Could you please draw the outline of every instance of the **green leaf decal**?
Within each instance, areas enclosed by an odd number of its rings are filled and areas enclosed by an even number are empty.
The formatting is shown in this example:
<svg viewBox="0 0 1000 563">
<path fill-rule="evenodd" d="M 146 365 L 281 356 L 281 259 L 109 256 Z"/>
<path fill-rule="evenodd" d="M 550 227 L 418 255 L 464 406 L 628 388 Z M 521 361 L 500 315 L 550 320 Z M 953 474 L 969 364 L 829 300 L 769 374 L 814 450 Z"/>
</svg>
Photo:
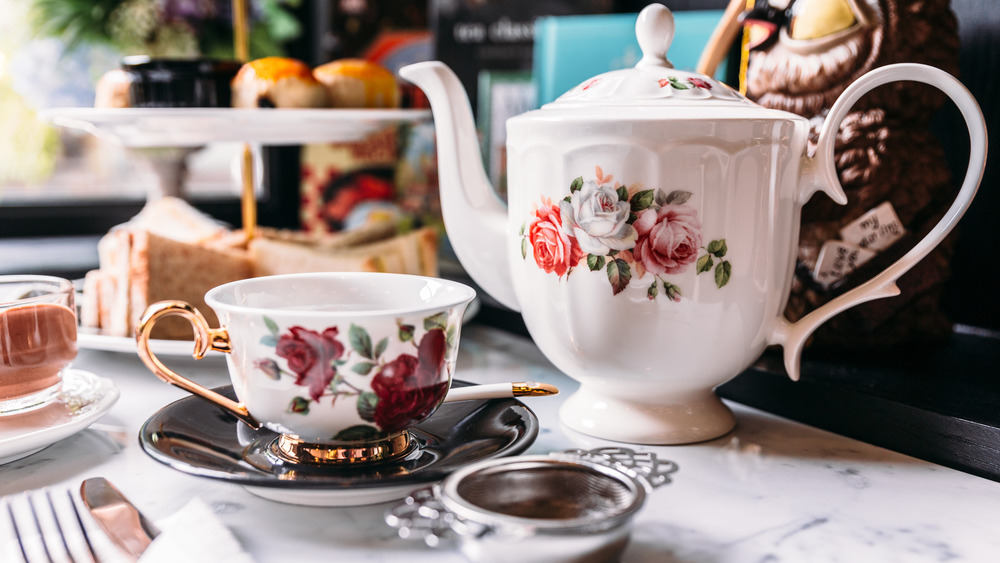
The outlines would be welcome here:
<svg viewBox="0 0 1000 563">
<path fill-rule="evenodd" d="M 352 349 L 363 357 L 373 359 L 372 341 L 368 333 L 364 328 L 352 323 L 349 330 L 349 339 Z"/>
<path fill-rule="evenodd" d="M 655 191 L 651 189 L 649 190 L 643 190 L 636 193 L 631 199 L 631 211 L 637 213 L 649 208 L 653 203 L 655 195 Z"/>
<path fill-rule="evenodd" d="M 628 191 L 626 187 L 622 186 L 616 190 L 620 201 L 627 201 L 628 199 Z"/>
<path fill-rule="evenodd" d="M 690 88 L 685 84 L 675 77 L 667 77 L 672 87 L 679 90 L 686 90 Z"/>
<path fill-rule="evenodd" d="M 631 274 L 629 265 L 625 260 L 617 258 L 607 262 L 607 270 L 608 278 L 613 290 L 615 296 L 626 288 L 631 278 Z"/>
<path fill-rule="evenodd" d="M 567 196 L 561 201 L 564 201 L 568 203 L 571 203 L 572 201 L 572 196 Z"/>
<path fill-rule="evenodd" d="M 729 282 L 732 271 L 731 265 L 729 261 L 723 261 L 716 266 L 715 273 L 715 281 L 718 288 L 721 288 Z"/>
<path fill-rule="evenodd" d="M 273 335 L 277 338 L 280 332 L 280 330 L 276 322 L 272 319 L 266 316 L 263 317 L 265 325 L 268 329 L 272 335 Z"/>
<path fill-rule="evenodd" d="M 458 334 L 457 330 L 457 326 L 449 326 L 446 332 L 446 343 L 448 347 L 454 348 Z"/>
<path fill-rule="evenodd" d="M 355 425 L 343 430 L 333 437 L 332 440 L 347 441 L 367 441 L 381 437 L 383 433 L 375 427 L 370 425 Z"/>
<path fill-rule="evenodd" d="M 528 239 L 526 238 L 522 238 L 521 245 L 521 249 L 522 259 L 526 259 L 527 255 L 528 247 Z"/>
<path fill-rule="evenodd" d="M 280 380 L 281 376 L 281 370 L 277 363 L 272 359 L 266 358 L 254 362 L 254 366 L 272 380 Z"/>
<path fill-rule="evenodd" d="M 375 359 L 379 358 L 385 351 L 388 345 L 388 338 L 386 337 L 379 341 L 380 342 L 376 345 L 375 352 Z"/>
<path fill-rule="evenodd" d="M 368 375 L 375 366 L 376 364 L 369 362 L 359 362 L 352 366 L 352 371 L 360 375 Z"/>
<path fill-rule="evenodd" d="M 571 182 L 570 189 L 571 193 L 581 190 L 584 182 L 582 176 L 576 178 Z"/>
<path fill-rule="evenodd" d="M 409 325 L 399 324 L 399 332 L 398 336 L 401 342 L 407 342 L 412 340 L 414 335 L 415 329 L 414 325 Z"/>
<path fill-rule="evenodd" d="M 299 396 L 293 398 L 288 408 L 288 412 L 292 413 L 303 414 L 309 414 L 309 406 L 310 400 Z"/>
<path fill-rule="evenodd" d="M 360 417 L 364 420 L 370 422 L 374 422 L 374 415 L 376 406 L 379 400 L 377 395 L 373 392 L 369 391 L 365 391 L 358 395 L 357 404 L 357 411 Z"/>
<path fill-rule="evenodd" d="M 592 271 L 597 271 L 603 269 L 605 265 L 605 259 L 603 256 L 591 254 L 588 254 L 587 258 L 587 262 L 588 268 Z"/>
<path fill-rule="evenodd" d="M 707 247 L 707 251 L 717 257 L 720 258 L 724 257 L 727 251 L 727 247 L 725 239 L 720 239 L 711 241 Z"/>
<path fill-rule="evenodd" d="M 692 196 L 692 192 L 680 190 L 676 190 L 671 192 L 667 196 L 665 202 L 666 204 L 670 204 L 679 205 L 686 203 Z"/>
<path fill-rule="evenodd" d="M 649 300 L 653 300 L 657 297 L 658 293 L 658 285 L 655 280 L 647 290 L 647 297 Z"/>
<path fill-rule="evenodd" d="M 697 274 L 709 271 L 713 267 L 714 263 L 711 254 L 706 254 L 700 257 L 699 257 L 696 263 L 696 270 Z"/>
<path fill-rule="evenodd" d="M 270 334 L 261 337 L 260 344 L 270 347 L 277 347 L 279 339 L 276 335 Z"/>
<path fill-rule="evenodd" d="M 525 235 L 526 223 L 522 223 L 522 224 L 519 231 L 519 236 L 524 237 Z"/>
<path fill-rule="evenodd" d="M 448 318 L 446 313 L 439 313 L 431 317 L 424 318 L 424 330 L 431 330 L 437 328 L 444 330 L 446 327 Z"/>
</svg>

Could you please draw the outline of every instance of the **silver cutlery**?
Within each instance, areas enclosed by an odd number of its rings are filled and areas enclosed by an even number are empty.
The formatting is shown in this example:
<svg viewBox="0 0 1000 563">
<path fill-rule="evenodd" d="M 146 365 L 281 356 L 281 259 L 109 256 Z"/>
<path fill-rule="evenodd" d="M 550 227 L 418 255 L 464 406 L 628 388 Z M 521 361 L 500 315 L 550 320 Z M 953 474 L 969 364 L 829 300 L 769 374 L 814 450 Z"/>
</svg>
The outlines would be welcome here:
<svg viewBox="0 0 1000 563">
<path fill-rule="evenodd" d="M 99 477 L 85 480 L 81 486 L 81 497 L 90 514 L 116 546 L 136 560 L 159 533 L 158 529 L 116 488 L 106 479 Z"/>
<path fill-rule="evenodd" d="M 3 501 L 5 513 L 9 518 L 17 545 L 12 554 L 28 563 L 68 561 L 74 563 L 90 562 L 94 563 L 98 561 L 92 544 L 85 528 L 71 491 L 65 490 L 65 499 L 60 492 L 54 493 L 47 488 L 33 493 L 26 493 L 19 498 L 9 497 Z"/>
</svg>

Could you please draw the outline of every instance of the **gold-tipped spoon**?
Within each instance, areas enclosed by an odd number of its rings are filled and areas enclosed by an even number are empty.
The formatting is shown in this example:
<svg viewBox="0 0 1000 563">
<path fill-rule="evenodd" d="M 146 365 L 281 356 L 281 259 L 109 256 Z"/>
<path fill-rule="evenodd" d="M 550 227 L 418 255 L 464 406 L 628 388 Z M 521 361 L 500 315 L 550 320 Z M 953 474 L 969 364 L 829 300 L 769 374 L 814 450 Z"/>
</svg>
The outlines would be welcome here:
<svg viewBox="0 0 1000 563">
<path fill-rule="evenodd" d="M 534 397 L 556 395 L 559 391 L 554 385 L 536 382 L 506 382 L 501 383 L 474 385 L 463 387 L 452 387 L 449 391 L 443 402 L 447 403 L 456 401 L 522 397 Z"/>
</svg>

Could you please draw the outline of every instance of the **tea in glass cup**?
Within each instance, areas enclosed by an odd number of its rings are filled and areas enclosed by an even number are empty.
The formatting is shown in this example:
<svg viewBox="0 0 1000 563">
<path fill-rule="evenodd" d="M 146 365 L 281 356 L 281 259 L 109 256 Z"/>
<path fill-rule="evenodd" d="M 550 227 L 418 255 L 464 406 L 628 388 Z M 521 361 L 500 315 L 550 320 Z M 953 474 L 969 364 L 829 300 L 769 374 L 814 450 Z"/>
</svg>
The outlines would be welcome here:
<svg viewBox="0 0 1000 563">
<path fill-rule="evenodd" d="M 77 355 L 77 325 L 75 309 L 75 290 L 71 281 L 55 277 L 31 275 L 0 276 L 0 415 L 16 414 L 44 406 L 57 396 L 61 388 L 63 374 Z"/>
</svg>

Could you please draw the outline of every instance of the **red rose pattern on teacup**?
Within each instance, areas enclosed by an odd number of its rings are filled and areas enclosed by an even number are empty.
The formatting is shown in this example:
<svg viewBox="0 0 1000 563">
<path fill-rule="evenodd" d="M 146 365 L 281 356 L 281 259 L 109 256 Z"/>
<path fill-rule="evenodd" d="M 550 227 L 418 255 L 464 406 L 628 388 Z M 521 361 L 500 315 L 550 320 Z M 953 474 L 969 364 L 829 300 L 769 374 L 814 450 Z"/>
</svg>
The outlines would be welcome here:
<svg viewBox="0 0 1000 563">
<path fill-rule="evenodd" d="M 348 441 L 375 439 L 410 427 L 426 419 L 445 398 L 450 384 L 445 359 L 455 345 L 455 328 L 447 326 L 447 315 L 441 314 L 423 319 L 423 335 L 417 340 L 415 326 L 397 321 L 395 334 L 375 340 L 366 328 L 352 322 L 344 335 L 339 326 L 331 326 L 319 332 L 295 325 L 282 332 L 274 321 L 264 318 L 271 332 L 269 339 L 273 344 L 276 358 L 260 358 L 253 363 L 256 368 L 272 379 L 292 377 L 295 385 L 303 387 L 302 394 L 294 397 L 287 407 L 287 412 L 308 415 L 311 409 L 326 403 L 332 405 L 345 400 L 354 401 L 359 418 L 372 424 L 355 425 L 338 433 L 331 439 Z M 392 355 L 387 354 L 390 338 L 412 347 L 411 351 Z"/>
</svg>

